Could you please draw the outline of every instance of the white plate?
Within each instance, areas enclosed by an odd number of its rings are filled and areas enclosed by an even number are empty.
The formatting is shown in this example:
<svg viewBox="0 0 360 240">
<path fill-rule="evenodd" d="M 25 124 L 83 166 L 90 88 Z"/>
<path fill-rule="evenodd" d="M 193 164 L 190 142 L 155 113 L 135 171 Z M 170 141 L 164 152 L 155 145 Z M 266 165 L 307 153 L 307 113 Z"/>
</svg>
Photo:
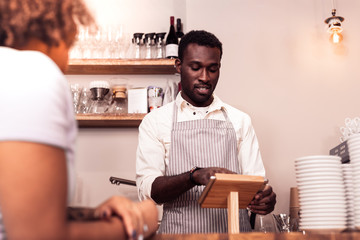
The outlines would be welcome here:
<svg viewBox="0 0 360 240">
<path fill-rule="evenodd" d="M 317 228 L 318 229 L 322 229 L 345 228 L 345 222 L 331 223 L 321 223 L 310 222 L 312 223 L 303 222 L 300 220 L 299 224 L 301 229 L 310 228 L 308 229 L 313 229 Z"/>
<path fill-rule="evenodd" d="M 347 207 L 346 202 L 345 200 L 337 199 L 333 200 L 301 200 L 299 203 L 301 210 L 308 210 L 311 205 L 315 205 L 319 206 L 316 208 L 321 209 L 327 209 L 329 213 L 330 212 L 334 209 L 336 208 L 340 210 L 345 211 Z M 321 206 L 321 204 L 323 205 L 332 206 L 331 208 L 326 208 Z M 315 210 L 317 209 L 315 208 L 311 208 Z M 340 205 L 343 204 L 343 206 Z"/>
<path fill-rule="evenodd" d="M 359 165 L 360 161 L 360 156 L 358 155 L 353 155 L 355 156 L 351 155 L 350 154 L 351 164 L 352 166 L 357 165 Z"/>
<path fill-rule="evenodd" d="M 309 160 L 307 161 L 295 162 L 295 166 L 308 165 L 319 164 L 323 165 L 324 164 L 341 165 L 341 161 L 339 160 Z"/>
<path fill-rule="evenodd" d="M 300 211 L 314 210 L 319 209 L 324 209 L 328 211 L 331 209 L 336 209 L 336 211 L 346 211 L 346 207 L 345 205 L 341 203 L 333 204 L 328 204 L 324 203 L 326 204 L 300 204 Z"/>
<path fill-rule="evenodd" d="M 309 221 L 301 219 L 300 218 L 299 224 L 301 225 L 305 225 L 322 226 L 328 226 L 329 228 L 332 227 L 338 226 L 340 229 L 340 227 L 345 225 L 346 223 L 346 221 L 340 221 L 342 220 L 336 221 L 323 222 L 323 220 L 319 219 L 319 221 Z"/>
<path fill-rule="evenodd" d="M 351 180 L 344 180 L 345 187 L 349 188 L 353 188 L 355 185 L 354 186 L 354 182 L 351 178 Z"/>
<path fill-rule="evenodd" d="M 351 164 L 359 162 L 359 150 L 357 150 L 355 151 L 349 152 L 350 159 L 351 161 L 350 160 L 350 165 L 353 165 Z"/>
<path fill-rule="evenodd" d="M 339 225 L 346 224 L 346 218 L 341 219 L 329 220 L 325 219 L 327 218 L 320 218 L 312 220 L 305 219 L 301 219 L 300 223 L 304 224 L 325 225 L 323 224 L 329 225 L 327 224 L 334 225 Z"/>
<path fill-rule="evenodd" d="M 295 161 L 311 160 L 312 159 L 317 160 L 326 159 L 339 160 L 340 162 L 341 158 L 339 156 L 327 155 L 313 155 L 311 156 L 307 156 L 296 158 Z"/>
<path fill-rule="evenodd" d="M 339 164 L 317 164 L 313 163 L 315 164 L 306 164 L 295 166 L 295 171 L 299 170 L 308 169 L 318 169 L 316 170 L 320 171 L 325 168 L 331 168 L 335 170 L 333 171 L 343 171 L 341 170 L 341 166 L 340 162 Z"/>
<path fill-rule="evenodd" d="M 353 166 L 358 166 L 360 163 L 360 157 L 355 157 L 357 158 L 353 157 L 351 159 L 352 163 L 350 164 Z"/>
<path fill-rule="evenodd" d="M 298 184 L 298 188 L 300 191 L 308 189 L 317 189 L 315 190 L 324 189 L 328 189 L 330 191 L 339 189 L 343 189 L 344 191 L 344 185 L 342 184 L 312 184 L 314 185 L 309 185 L 299 186 Z"/>
<path fill-rule="evenodd" d="M 349 154 L 351 152 L 358 151 L 360 148 L 360 144 L 359 146 L 360 143 L 358 142 L 356 143 L 354 143 L 348 144 L 348 148 Z"/>
<path fill-rule="evenodd" d="M 360 170 L 360 166 L 353 166 L 353 173 L 355 173 L 355 174 L 359 172 Z"/>
<path fill-rule="evenodd" d="M 347 142 L 348 147 L 349 151 L 351 146 L 353 148 L 359 146 L 360 144 L 360 139 L 348 139 Z"/>
<path fill-rule="evenodd" d="M 296 178 L 297 182 L 305 182 L 310 181 L 314 183 L 317 183 L 315 182 L 320 181 L 339 182 L 339 183 L 343 182 L 343 178 L 340 174 L 340 176 L 324 176 L 298 176 L 297 174 Z"/>
<path fill-rule="evenodd" d="M 307 168 L 303 169 L 300 169 L 296 170 L 296 173 L 308 173 L 319 172 L 319 169 L 313 168 Z M 323 172 L 334 173 L 332 172 L 341 172 L 342 170 L 340 171 L 339 168 L 332 166 L 334 167 L 326 168 L 328 167 L 324 167 L 320 170 Z"/>
<path fill-rule="evenodd" d="M 360 146 L 360 141 L 348 141 L 347 143 L 349 152 L 351 150 L 353 150 L 358 149 Z"/>
<path fill-rule="evenodd" d="M 328 177 L 342 177 L 343 175 L 344 174 L 340 171 L 336 169 L 335 171 L 327 171 L 323 169 L 321 170 L 323 171 L 318 171 L 316 170 L 312 172 L 306 172 L 296 171 L 296 177 L 316 177 L 314 176 L 323 177 L 321 176 Z M 352 170 L 350 173 L 352 174 Z"/>
<path fill-rule="evenodd" d="M 343 215 L 321 215 L 319 214 L 318 216 L 312 215 L 301 215 L 301 219 L 302 221 L 315 222 L 345 222 L 347 218 L 346 213 Z"/>
<path fill-rule="evenodd" d="M 334 180 L 317 180 L 319 181 L 307 182 L 297 182 L 297 185 L 299 189 L 304 189 L 305 187 L 316 188 L 320 188 L 328 186 L 333 186 L 334 188 L 336 187 L 340 187 L 344 188 L 344 183 L 340 181 Z"/>
<path fill-rule="evenodd" d="M 324 219 L 325 218 L 329 218 L 326 220 L 336 220 L 334 219 L 341 220 L 346 220 L 347 213 L 345 212 L 331 212 L 323 213 L 325 212 L 320 213 L 312 212 L 308 213 L 308 212 L 301 211 L 301 219 L 315 219 L 320 218 Z"/>
<path fill-rule="evenodd" d="M 335 200 L 343 201 L 345 202 L 346 200 L 345 195 L 341 195 L 337 196 L 316 196 L 305 197 L 301 196 L 299 197 L 299 201 L 305 202 L 306 201 L 337 201 Z"/>
<path fill-rule="evenodd" d="M 342 203 L 346 204 L 346 200 L 344 195 L 343 195 L 339 198 L 335 197 L 326 199 L 327 198 L 317 197 L 301 198 L 300 196 L 299 201 L 301 203 L 305 203 L 310 202 L 314 203 L 314 204 L 319 202 L 325 204 L 329 204 L 338 203 L 342 202 Z"/>
<path fill-rule="evenodd" d="M 356 147 L 354 146 L 351 151 L 349 151 L 350 156 L 354 154 L 360 154 L 360 145 L 359 145 Z"/>
<path fill-rule="evenodd" d="M 318 197 L 333 197 L 342 196 L 346 195 L 347 194 L 342 191 L 343 192 L 331 192 L 327 191 L 329 192 L 312 192 L 306 193 L 308 192 L 303 192 L 299 193 L 299 198 Z"/>
<path fill-rule="evenodd" d="M 300 213 L 301 217 L 303 213 L 304 214 L 328 214 L 330 213 L 336 216 L 338 213 L 341 216 L 347 215 L 347 210 L 345 209 L 335 208 L 331 209 L 325 208 L 321 208 L 307 209 L 301 208 Z"/>
<path fill-rule="evenodd" d="M 350 194 L 345 194 L 345 197 L 348 204 L 353 204 L 353 203 L 355 200 L 355 196 L 349 193 Z"/>
<path fill-rule="evenodd" d="M 352 143 L 354 144 L 349 144 L 348 147 L 349 154 L 351 153 L 349 152 L 354 152 L 359 150 L 360 148 L 359 143 Z"/>
<path fill-rule="evenodd" d="M 360 133 L 355 133 L 357 134 L 353 134 L 349 136 L 348 141 L 352 141 L 358 139 L 359 139 L 360 142 Z"/>
<path fill-rule="evenodd" d="M 334 194 L 344 194 L 345 192 L 344 186 L 342 185 L 335 187 L 330 185 L 330 187 L 316 188 L 308 188 L 298 189 L 298 191 L 299 195 L 304 194 L 314 193 L 318 193 L 329 194 L 327 193 Z"/>
</svg>

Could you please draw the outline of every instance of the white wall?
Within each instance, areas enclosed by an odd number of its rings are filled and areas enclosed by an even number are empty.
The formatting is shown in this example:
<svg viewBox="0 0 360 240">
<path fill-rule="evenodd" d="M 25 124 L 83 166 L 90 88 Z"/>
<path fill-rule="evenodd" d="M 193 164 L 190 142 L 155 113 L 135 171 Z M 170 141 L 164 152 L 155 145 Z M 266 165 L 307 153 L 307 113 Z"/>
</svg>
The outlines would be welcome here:
<svg viewBox="0 0 360 240">
<path fill-rule="evenodd" d="M 215 33 L 224 44 L 224 54 L 222 62 L 221 76 L 216 92 L 223 100 L 251 115 L 260 144 L 262 154 L 268 177 L 278 196 L 277 212 L 287 213 L 289 205 L 289 188 L 296 185 L 294 169 L 294 159 L 301 156 L 317 154 L 328 154 L 329 149 L 339 144 L 339 127 L 344 125 L 344 118 L 359 116 L 360 62 L 360 31 L 358 25 L 360 21 L 360 0 L 335 1 L 338 14 L 344 17 L 344 42 L 338 47 L 329 43 L 324 20 L 331 15 L 331 0 L 227 0 L 223 1 L 207 0 L 171 1 L 167 0 L 145 1 L 124 1 L 97 1 L 97 10 L 106 12 L 107 16 L 113 15 L 109 11 L 115 11 L 118 17 L 125 14 L 130 20 L 125 23 L 130 29 L 134 26 L 143 32 L 158 31 L 168 31 L 168 18 L 172 14 L 183 19 L 186 31 L 193 29 L 204 29 Z M 137 130 L 133 129 L 81 130 L 78 143 L 78 169 L 84 185 L 89 184 L 89 175 L 96 176 L 93 181 L 99 183 L 111 173 L 125 176 L 134 170 L 135 152 L 137 141 Z M 92 186 L 84 187 L 82 198 L 77 202 L 93 205 L 111 193 L 127 192 L 114 189 L 104 179 L 103 188 Z M 154 80 L 165 76 L 152 76 Z M 162 10 L 157 11 L 161 5 Z"/>
<path fill-rule="evenodd" d="M 203 28 L 213 32 L 223 41 L 224 49 L 221 78 L 216 92 L 222 99 L 243 110 L 251 115 L 260 143 L 262 154 L 268 177 L 278 195 L 277 212 L 288 212 L 289 188 L 296 185 L 294 169 L 294 159 L 301 156 L 316 154 L 328 154 L 329 149 L 339 144 L 339 127 L 343 125 L 344 118 L 358 116 L 360 104 L 358 90 L 360 86 L 359 76 L 360 32 L 358 27 L 360 2 L 355 0 L 336 1 L 337 13 L 345 18 L 344 25 L 344 41 L 340 47 L 335 47 L 328 40 L 328 35 L 325 30 L 324 20 L 331 15 L 331 1 L 319 0 L 271 0 L 216 1 L 199 0 L 187 2 L 188 28 Z"/>
</svg>

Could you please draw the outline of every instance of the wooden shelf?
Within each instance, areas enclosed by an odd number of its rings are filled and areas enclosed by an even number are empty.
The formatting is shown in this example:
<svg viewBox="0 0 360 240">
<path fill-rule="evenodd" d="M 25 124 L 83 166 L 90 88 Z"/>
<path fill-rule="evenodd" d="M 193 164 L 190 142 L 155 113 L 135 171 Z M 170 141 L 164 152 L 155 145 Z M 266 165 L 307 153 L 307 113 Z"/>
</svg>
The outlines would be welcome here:
<svg viewBox="0 0 360 240">
<path fill-rule="evenodd" d="M 123 114 L 119 115 L 107 114 L 79 114 L 75 117 L 78 122 L 78 126 L 82 128 L 97 127 L 102 127 L 100 128 L 109 127 L 138 127 L 141 122 L 143 118 L 146 114 Z"/>
<path fill-rule="evenodd" d="M 176 60 L 172 59 L 143 59 L 139 60 L 125 59 L 70 59 L 68 69 L 66 74 L 72 74 L 76 75 L 85 74 L 91 75 L 96 74 L 136 74 L 175 74 L 176 70 L 174 66 Z"/>
</svg>

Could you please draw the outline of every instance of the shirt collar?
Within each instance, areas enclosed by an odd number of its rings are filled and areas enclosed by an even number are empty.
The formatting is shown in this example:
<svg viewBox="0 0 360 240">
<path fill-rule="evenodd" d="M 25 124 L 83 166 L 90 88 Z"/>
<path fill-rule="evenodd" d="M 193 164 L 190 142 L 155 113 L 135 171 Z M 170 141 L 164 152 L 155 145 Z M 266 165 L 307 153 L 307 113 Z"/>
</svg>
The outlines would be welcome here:
<svg viewBox="0 0 360 240">
<path fill-rule="evenodd" d="M 221 108 L 226 109 L 224 102 L 218 97 L 214 94 L 213 95 L 214 98 L 212 102 L 208 107 L 208 113 L 216 111 L 223 109 Z M 197 109 L 199 107 L 196 107 L 187 102 L 186 100 L 182 98 L 181 93 L 182 92 L 179 92 L 176 98 L 175 103 L 182 112 L 185 108 Z"/>
</svg>

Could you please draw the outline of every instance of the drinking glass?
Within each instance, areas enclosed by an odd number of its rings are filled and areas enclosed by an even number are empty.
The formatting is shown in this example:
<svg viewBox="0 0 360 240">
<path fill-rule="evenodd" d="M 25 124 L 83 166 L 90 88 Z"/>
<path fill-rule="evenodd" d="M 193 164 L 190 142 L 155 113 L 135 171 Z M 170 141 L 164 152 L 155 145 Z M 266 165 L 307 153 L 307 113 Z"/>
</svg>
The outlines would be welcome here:
<svg viewBox="0 0 360 240">
<path fill-rule="evenodd" d="M 79 113 L 78 111 L 80 99 L 81 94 L 82 90 L 82 89 L 79 84 L 73 84 L 69 87 L 71 87 L 72 96 L 73 100 L 74 111 L 76 114 Z"/>
<path fill-rule="evenodd" d="M 257 214 L 255 220 L 254 232 L 262 232 L 266 233 L 271 232 L 277 232 L 277 228 L 276 228 L 273 216 L 271 214 L 263 215 Z"/>
<path fill-rule="evenodd" d="M 77 113 L 82 114 L 84 114 L 89 113 L 89 109 L 91 104 L 91 93 L 89 89 L 85 88 L 83 88 L 81 94 L 79 102 L 79 104 Z"/>
</svg>

